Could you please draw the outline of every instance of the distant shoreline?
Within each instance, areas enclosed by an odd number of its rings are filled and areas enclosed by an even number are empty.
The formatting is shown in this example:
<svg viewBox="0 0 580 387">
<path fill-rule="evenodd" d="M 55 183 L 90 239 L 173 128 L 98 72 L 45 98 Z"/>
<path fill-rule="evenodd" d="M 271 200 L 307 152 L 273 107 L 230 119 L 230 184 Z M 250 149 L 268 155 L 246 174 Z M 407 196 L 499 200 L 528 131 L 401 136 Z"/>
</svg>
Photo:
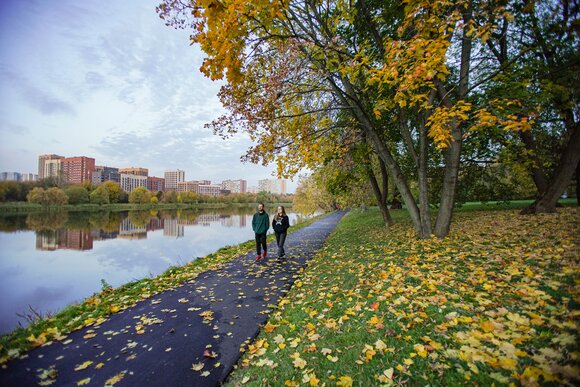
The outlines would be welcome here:
<svg viewBox="0 0 580 387">
<path fill-rule="evenodd" d="M 101 205 L 95 204 L 63 205 L 51 205 L 45 206 L 38 204 L 34 204 L 23 202 L 14 202 L 10 203 L 0 203 L 0 216 L 44 212 L 63 211 L 76 212 L 85 211 L 89 212 L 108 211 L 127 211 L 150 210 L 199 209 L 215 209 L 237 207 L 257 206 L 257 203 L 239 203 L 235 202 L 227 203 L 153 203 L 140 204 L 124 203 L 105 204 Z M 278 205 L 282 205 L 286 207 L 292 207 L 293 203 L 273 203 L 271 204 L 266 204 L 266 207 L 274 207 Z"/>
</svg>

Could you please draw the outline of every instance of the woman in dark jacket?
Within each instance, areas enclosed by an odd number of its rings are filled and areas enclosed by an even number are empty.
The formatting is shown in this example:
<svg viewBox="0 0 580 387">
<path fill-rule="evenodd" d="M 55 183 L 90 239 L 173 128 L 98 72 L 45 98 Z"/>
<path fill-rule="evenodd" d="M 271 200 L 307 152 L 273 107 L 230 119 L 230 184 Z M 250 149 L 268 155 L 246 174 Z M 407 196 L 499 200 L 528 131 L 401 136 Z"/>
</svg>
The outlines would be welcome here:
<svg viewBox="0 0 580 387">
<path fill-rule="evenodd" d="M 290 226 L 288 217 L 283 206 L 278 206 L 277 212 L 273 219 L 272 224 L 273 230 L 274 228 L 278 249 L 278 256 L 281 257 L 285 256 L 284 245 L 287 234 L 287 231 Z"/>
</svg>

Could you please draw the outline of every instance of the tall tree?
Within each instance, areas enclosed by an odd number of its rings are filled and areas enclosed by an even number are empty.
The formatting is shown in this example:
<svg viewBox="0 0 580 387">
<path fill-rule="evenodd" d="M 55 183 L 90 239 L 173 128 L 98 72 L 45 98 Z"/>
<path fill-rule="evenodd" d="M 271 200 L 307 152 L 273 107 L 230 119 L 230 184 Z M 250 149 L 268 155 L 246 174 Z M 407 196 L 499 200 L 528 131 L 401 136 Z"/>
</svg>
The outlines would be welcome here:
<svg viewBox="0 0 580 387">
<path fill-rule="evenodd" d="M 199 44 L 207 55 L 200 70 L 210 78 L 227 80 L 219 96 L 229 113 L 212 123 L 213 130 L 225 137 L 240 131 L 246 131 L 257 144 L 248 151 L 245 159 L 256 162 L 277 162 L 279 174 L 293 174 L 303 167 L 315 168 L 332 153 L 343 152 L 344 129 L 338 116 L 347 113 L 372 145 L 401 194 L 419 237 L 428 238 L 433 232 L 440 237 L 447 235 L 451 220 L 464 137 L 484 114 L 469 100 L 472 77 L 472 47 L 474 39 L 482 39 L 486 26 L 476 26 L 472 15 L 488 2 L 474 2 L 470 0 L 430 2 L 411 0 L 405 2 L 369 0 L 347 1 L 235 1 L 194 0 L 187 3 L 167 0 L 158 7 L 159 14 L 171 25 L 193 29 L 192 42 Z M 444 172 L 438 216 L 434 228 L 431 224 L 427 178 L 429 149 L 434 147 L 442 151 Z M 401 161 L 411 156 L 416 166 L 411 174 L 403 172 Z M 410 188 L 410 180 L 419 177 L 420 198 L 418 203 Z M 501 125 L 518 124 L 518 119 L 502 120 Z M 454 59 L 454 50 L 458 51 L 459 60 Z"/>
</svg>

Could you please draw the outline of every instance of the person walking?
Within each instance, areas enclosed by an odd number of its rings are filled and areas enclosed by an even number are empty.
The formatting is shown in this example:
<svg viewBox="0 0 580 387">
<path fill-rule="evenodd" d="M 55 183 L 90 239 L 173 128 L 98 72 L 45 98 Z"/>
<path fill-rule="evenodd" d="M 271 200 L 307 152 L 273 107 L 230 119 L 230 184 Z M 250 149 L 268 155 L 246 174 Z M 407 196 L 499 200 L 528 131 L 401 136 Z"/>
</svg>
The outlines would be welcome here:
<svg viewBox="0 0 580 387">
<path fill-rule="evenodd" d="M 290 226 L 288 217 L 283 206 L 278 206 L 276 215 L 274 217 L 272 222 L 272 226 L 275 232 L 276 239 L 278 248 L 278 257 L 280 258 L 285 255 L 284 246 L 287 234 L 287 231 Z"/>
<path fill-rule="evenodd" d="M 267 254 L 267 232 L 269 228 L 269 214 L 265 211 L 263 203 L 258 203 L 258 211 L 253 215 L 252 224 L 252 228 L 255 234 L 257 256 L 255 261 L 259 261 L 261 258 L 265 258 Z M 263 256 L 262 253 L 262 248 L 263 250 Z"/>
</svg>

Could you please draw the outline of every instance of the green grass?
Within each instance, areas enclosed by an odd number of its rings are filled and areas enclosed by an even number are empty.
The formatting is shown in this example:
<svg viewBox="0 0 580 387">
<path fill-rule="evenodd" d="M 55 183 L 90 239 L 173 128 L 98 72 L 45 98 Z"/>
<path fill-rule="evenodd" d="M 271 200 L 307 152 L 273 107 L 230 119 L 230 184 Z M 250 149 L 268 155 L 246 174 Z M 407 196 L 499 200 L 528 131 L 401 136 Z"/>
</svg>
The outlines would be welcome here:
<svg viewBox="0 0 580 387">
<path fill-rule="evenodd" d="M 153 278 L 146 278 L 128 283 L 117 288 L 112 288 L 103 281 L 103 290 L 80 303 L 67 307 L 53 316 L 46 316 L 34 319 L 26 328 L 19 328 L 8 334 L 0 336 L 0 365 L 11 359 L 25 354 L 28 350 L 52 340 L 63 340 L 68 333 L 86 326 L 97 325 L 105 321 L 109 315 L 130 307 L 159 293 L 179 286 L 185 282 L 193 280 L 201 273 L 210 270 L 217 270 L 225 263 L 234 258 L 247 253 L 255 248 L 255 243 L 253 239 L 235 246 L 227 246 L 207 256 L 196 259 L 182 266 L 170 267 L 162 274 Z M 307 226 L 325 215 L 321 215 L 304 221 L 289 228 L 290 233 Z M 268 242 L 274 241 L 275 235 L 268 235 Z"/>
<path fill-rule="evenodd" d="M 579 265 L 577 232 L 579 228 L 580 212 L 578 208 L 561 208 L 558 214 L 519 215 L 518 209 L 525 203 L 516 203 L 501 211 L 480 210 L 490 205 L 476 204 L 456 212 L 450 236 L 444 239 L 417 240 L 404 212 L 395 210 L 396 225 L 386 230 L 377 210 L 353 211 L 344 218 L 300 279 L 281 302 L 256 340 L 243 347 L 244 355 L 227 381 L 231 385 L 381 385 L 400 384 L 446 386 L 451 385 L 578 384 L 579 367 L 578 336 Z"/>
</svg>

